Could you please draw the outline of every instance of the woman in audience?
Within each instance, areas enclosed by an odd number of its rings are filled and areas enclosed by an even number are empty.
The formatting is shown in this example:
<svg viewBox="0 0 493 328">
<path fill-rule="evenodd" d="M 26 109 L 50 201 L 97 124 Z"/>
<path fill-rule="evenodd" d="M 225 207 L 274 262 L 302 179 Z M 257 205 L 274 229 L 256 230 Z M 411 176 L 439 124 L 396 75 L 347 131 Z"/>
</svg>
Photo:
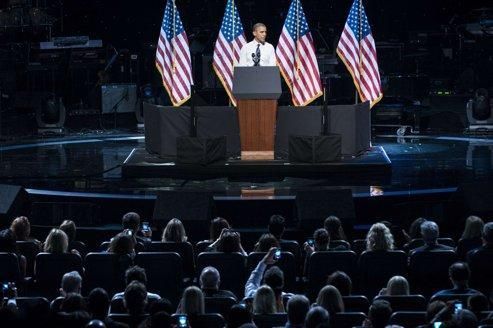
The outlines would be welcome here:
<svg viewBox="0 0 493 328">
<path fill-rule="evenodd" d="M 187 238 L 184 226 L 182 222 L 178 219 L 175 218 L 170 220 L 163 231 L 162 238 L 162 242 L 186 242 Z"/>
<path fill-rule="evenodd" d="M 324 222 L 324 227 L 328 232 L 331 240 L 335 241 L 336 240 L 347 240 L 346 236 L 342 227 L 342 225 L 340 219 L 336 216 L 332 215 L 328 217 L 327 217 Z"/>
<path fill-rule="evenodd" d="M 317 297 L 316 301 L 316 305 L 320 306 L 327 310 L 331 317 L 336 313 L 340 312 L 344 312 L 344 304 L 340 293 L 337 288 L 331 285 L 325 285 L 320 291 Z"/>
<path fill-rule="evenodd" d="M 257 289 L 254 295 L 253 304 L 253 314 L 272 314 L 276 313 L 276 300 L 274 292 L 269 286 L 263 285 Z"/>
<path fill-rule="evenodd" d="M 352 292 L 352 281 L 350 277 L 344 272 L 340 271 L 336 271 L 329 275 L 329 276 L 327 280 L 327 285 L 331 285 L 337 288 L 341 295 L 342 296 L 350 296 Z"/>
<path fill-rule="evenodd" d="M 18 254 L 16 245 L 16 241 L 14 233 L 11 229 L 7 229 L 0 231 L 0 252 L 9 253 L 15 254 L 17 256 L 19 265 L 19 270 L 21 278 L 25 277 L 26 271 L 26 258 L 22 255 Z"/>
<path fill-rule="evenodd" d="M 229 314 L 227 318 L 227 328 L 237 328 L 243 325 L 243 324 L 252 323 L 252 315 L 248 308 L 243 304 L 236 304 L 231 307 Z"/>
<path fill-rule="evenodd" d="M 31 227 L 30 228 L 30 223 L 28 218 L 24 216 L 20 216 L 13 220 L 11 224 L 10 228 L 13 232 L 16 239 L 16 241 L 32 241 L 39 245 L 39 246 L 41 250 L 41 242 L 38 240 L 30 237 Z"/>
<path fill-rule="evenodd" d="M 371 227 L 367 235 L 366 240 L 367 251 L 386 251 L 394 249 L 394 240 L 392 235 L 390 231 L 384 224 L 380 223 L 374 223 Z"/>
<path fill-rule="evenodd" d="M 189 286 L 191 287 L 186 288 L 183 294 L 180 302 L 178 306 L 177 313 L 190 315 L 203 314 L 205 313 L 205 305 L 204 296 L 202 292 L 199 287 L 193 286 Z"/>
<path fill-rule="evenodd" d="M 469 297 L 467 301 L 467 308 L 472 312 L 479 318 L 481 318 L 482 317 L 481 312 L 488 311 L 490 309 L 488 300 L 486 296 L 482 294 L 474 294 Z"/>
<path fill-rule="evenodd" d="M 136 243 L 134 238 L 128 229 L 120 233 L 115 236 L 110 242 L 107 252 L 122 255 L 130 255 L 132 258 L 135 254 L 135 245 Z"/>
<path fill-rule="evenodd" d="M 410 226 L 408 235 L 411 240 L 415 239 L 419 239 L 422 238 L 421 233 L 421 224 L 425 222 L 427 220 L 426 219 L 421 217 L 413 221 Z"/>
<path fill-rule="evenodd" d="M 383 288 L 382 289 L 379 294 L 380 295 L 393 296 L 400 296 L 409 295 L 409 284 L 406 278 L 401 276 L 395 276 L 391 278 L 390 278 L 388 282 L 387 287 Z"/>
<path fill-rule="evenodd" d="M 59 229 L 53 228 L 48 235 L 44 243 L 43 251 L 47 253 L 58 254 L 63 254 L 68 252 L 68 238 L 65 232 Z"/>
<path fill-rule="evenodd" d="M 207 248 L 207 251 L 213 251 L 229 253 L 237 252 L 243 254 L 241 255 L 247 256 L 247 254 L 244 250 L 242 246 L 239 232 L 233 231 L 229 229 L 223 229 L 218 239 L 212 244 Z"/>
<path fill-rule="evenodd" d="M 258 241 L 255 245 L 254 250 L 256 252 L 268 252 L 272 247 L 279 248 L 279 243 L 275 236 L 269 233 L 266 233 L 261 236 Z"/>
<path fill-rule="evenodd" d="M 410 237 L 408 235 L 402 227 L 388 221 L 381 221 L 381 224 L 382 223 L 388 227 L 393 236 L 395 249 L 400 249 L 400 250 L 404 249 L 404 246 L 411 241 Z"/>
<path fill-rule="evenodd" d="M 476 216 L 469 216 L 466 220 L 464 230 L 460 239 L 458 243 L 456 251 L 458 256 L 462 259 L 466 259 L 467 253 L 471 250 L 480 247 L 482 244 L 482 234 L 484 223 L 482 219 Z"/>
<path fill-rule="evenodd" d="M 218 239 L 223 229 L 230 229 L 230 226 L 227 220 L 221 217 L 217 217 L 211 221 L 209 235 L 209 239 L 208 241 L 212 243 Z"/>
</svg>

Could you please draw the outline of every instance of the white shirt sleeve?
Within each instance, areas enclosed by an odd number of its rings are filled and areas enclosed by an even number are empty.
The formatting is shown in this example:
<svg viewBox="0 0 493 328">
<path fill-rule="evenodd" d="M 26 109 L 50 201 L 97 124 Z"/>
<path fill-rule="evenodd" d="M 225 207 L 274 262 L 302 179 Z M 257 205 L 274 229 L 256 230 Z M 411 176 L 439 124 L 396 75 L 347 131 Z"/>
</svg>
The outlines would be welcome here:
<svg viewBox="0 0 493 328">
<path fill-rule="evenodd" d="M 248 66 L 247 61 L 247 44 L 246 44 L 241 48 L 240 53 L 240 58 L 238 63 L 237 66 L 241 66 L 243 67 Z"/>
<path fill-rule="evenodd" d="M 270 44 L 271 51 L 271 55 L 269 59 L 269 63 L 268 66 L 277 66 L 276 55 L 274 47 L 271 45 Z"/>
</svg>

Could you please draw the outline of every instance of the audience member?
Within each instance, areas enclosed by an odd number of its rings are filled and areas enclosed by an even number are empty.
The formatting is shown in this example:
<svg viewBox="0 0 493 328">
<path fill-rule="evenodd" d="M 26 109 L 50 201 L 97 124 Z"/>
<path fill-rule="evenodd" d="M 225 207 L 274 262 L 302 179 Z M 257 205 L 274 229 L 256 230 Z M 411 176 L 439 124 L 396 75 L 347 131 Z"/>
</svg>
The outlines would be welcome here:
<svg viewBox="0 0 493 328">
<path fill-rule="evenodd" d="M 198 287 L 194 286 L 190 286 L 185 289 L 177 310 L 177 313 L 190 315 L 203 314 L 205 313 L 205 305 L 204 296 L 202 292 Z"/>
<path fill-rule="evenodd" d="M 102 288 L 96 288 L 91 290 L 88 296 L 87 303 L 87 307 L 88 311 L 92 316 L 93 319 L 97 319 L 104 322 L 109 311 L 110 301 L 108 293 Z"/>
<path fill-rule="evenodd" d="M 473 294 L 468 298 L 467 303 L 467 309 L 474 313 L 479 319 L 481 316 L 481 312 L 485 311 L 489 311 L 489 309 L 490 309 L 488 300 L 486 296 L 482 294 Z"/>
<path fill-rule="evenodd" d="M 63 254 L 68 252 L 68 238 L 65 232 L 57 228 L 53 228 L 48 235 L 44 243 L 44 247 L 43 251 L 47 253 L 58 254 Z M 77 250 L 71 250 L 71 254 L 72 253 L 80 255 Z"/>
<path fill-rule="evenodd" d="M 310 308 L 310 304 L 308 298 L 303 295 L 293 295 L 289 300 L 287 304 L 287 311 L 288 321 L 285 328 L 303 328 L 305 323 L 305 319 L 308 312 Z"/>
<path fill-rule="evenodd" d="M 438 243 L 437 240 L 439 236 L 439 227 L 435 222 L 431 221 L 426 221 L 421 224 L 421 234 L 424 242 L 423 246 L 416 248 L 410 251 L 410 255 L 417 252 L 429 251 L 444 250 L 453 250 L 453 248 L 449 246 L 443 245 Z"/>
<path fill-rule="evenodd" d="M 141 219 L 139 214 L 135 212 L 129 212 L 124 214 L 122 218 L 122 226 L 124 231 L 128 230 L 132 231 L 132 234 L 137 242 L 141 242 L 144 246 L 151 242 L 152 233 L 152 229 L 146 230 L 142 230 L 140 224 Z"/>
<path fill-rule="evenodd" d="M 140 282 L 136 281 L 132 281 L 126 288 L 124 294 L 124 305 L 127 310 L 128 314 L 135 317 L 144 315 L 148 300 L 147 297 L 147 291 L 145 285 Z"/>
<path fill-rule="evenodd" d="M 230 226 L 227 220 L 221 217 L 217 217 L 211 221 L 209 235 L 209 239 L 208 241 L 212 243 L 217 240 L 220 236 L 223 229 L 230 229 Z"/>
<path fill-rule="evenodd" d="M 426 312 L 426 322 L 431 323 L 438 313 L 440 313 L 443 309 L 447 307 L 446 303 L 442 301 L 433 301 L 428 304 Z"/>
<path fill-rule="evenodd" d="M 254 252 L 267 252 L 273 247 L 279 248 L 279 242 L 273 234 L 267 233 L 261 236 L 258 241 L 255 245 L 254 250 Z"/>
<path fill-rule="evenodd" d="M 409 284 L 406 278 L 402 276 L 393 276 L 393 277 L 389 279 L 387 286 L 380 291 L 379 295 L 394 296 L 402 296 L 409 295 Z"/>
<path fill-rule="evenodd" d="M 234 231 L 229 229 L 223 229 L 218 239 L 207 248 L 208 251 L 215 251 L 219 252 L 232 253 L 236 252 L 241 254 L 247 257 L 247 253 L 244 250 L 241 244 L 241 238 L 239 232 Z"/>
<path fill-rule="evenodd" d="M 305 327 L 308 328 L 318 328 L 322 325 L 325 324 L 329 324 L 330 314 L 326 309 L 320 306 L 313 306 L 308 312 L 306 316 L 305 323 Z"/>
<path fill-rule="evenodd" d="M 11 224 L 10 228 L 13 232 L 15 236 L 16 241 L 33 241 L 40 246 L 40 250 L 41 248 L 41 242 L 38 240 L 30 237 L 31 229 L 30 222 L 28 218 L 24 216 L 20 216 L 20 217 L 15 218 Z"/>
<path fill-rule="evenodd" d="M 271 265 L 275 263 L 274 257 L 273 259 L 276 248 L 272 248 L 258 264 L 256 268 L 252 272 L 245 286 L 245 297 L 253 297 L 256 291 L 260 286 L 262 282 L 270 287 L 274 292 L 276 300 L 277 312 L 284 312 L 283 297 L 289 297 L 292 295 L 283 292 L 284 284 L 284 275 L 281 269 L 276 266 L 273 266 L 266 270 L 267 265 Z"/>
<path fill-rule="evenodd" d="M 261 285 L 256 291 L 253 298 L 253 314 L 272 314 L 277 312 L 276 302 L 276 298 L 274 292 L 270 287 L 266 285 Z"/>
<path fill-rule="evenodd" d="M 347 240 L 346 236 L 343 229 L 340 219 L 336 216 L 332 215 L 328 217 L 324 220 L 324 225 L 325 231 L 326 229 L 329 234 L 330 240 Z"/>
<path fill-rule="evenodd" d="M 456 251 L 458 256 L 462 259 L 466 259 L 468 252 L 473 249 L 480 247 L 482 244 L 482 234 L 484 227 L 484 223 L 482 219 L 476 216 L 469 216 L 466 220 L 464 230 L 457 246 Z"/>
<path fill-rule="evenodd" d="M 162 236 L 162 242 L 175 242 L 179 243 L 182 242 L 186 242 L 187 240 L 186 232 L 183 223 L 178 219 L 174 218 L 169 221 L 163 231 Z"/>
<path fill-rule="evenodd" d="M 371 227 L 366 237 L 366 251 L 386 251 L 394 249 L 394 242 L 393 237 L 390 231 L 384 224 L 380 223 L 374 223 Z"/>
<path fill-rule="evenodd" d="M 342 296 L 350 296 L 352 292 L 352 281 L 350 277 L 344 272 L 340 271 L 335 271 L 328 277 L 327 282 L 328 285 L 332 285 L 337 288 L 341 295 Z"/>
<path fill-rule="evenodd" d="M 227 328 L 237 328 L 244 324 L 251 323 L 252 323 L 252 315 L 251 313 L 245 305 L 241 304 L 236 304 L 231 307 L 231 308 L 227 317 Z"/>
<path fill-rule="evenodd" d="M 477 328 L 478 326 L 478 319 L 474 313 L 467 309 L 463 309 L 454 314 L 454 318 L 457 322 L 459 327 L 464 328 Z"/>
<path fill-rule="evenodd" d="M 420 239 L 421 237 L 421 224 L 425 222 L 427 220 L 426 219 L 421 217 L 419 218 L 418 218 L 411 223 L 408 234 L 411 239 L 411 240 L 416 239 Z"/>
<path fill-rule="evenodd" d="M 340 312 L 344 312 L 344 304 L 340 293 L 337 288 L 331 285 L 327 285 L 322 288 L 318 294 L 316 301 L 316 305 L 320 306 L 326 310 L 327 310 L 331 317 L 336 313 Z"/>
<path fill-rule="evenodd" d="M 449 278 L 453 285 L 453 288 L 451 289 L 442 290 L 434 294 L 434 296 L 450 295 L 459 294 L 476 294 L 481 293 L 474 289 L 468 287 L 470 272 L 468 264 L 464 262 L 457 262 L 452 264 L 449 268 Z"/>
<path fill-rule="evenodd" d="M 218 270 L 212 266 L 208 266 L 203 269 L 200 275 L 200 287 L 205 297 L 231 297 L 236 300 L 235 294 L 228 290 L 223 290 L 219 289 L 220 285 L 220 274 Z"/>
<path fill-rule="evenodd" d="M 111 240 L 107 252 L 117 254 L 121 256 L 128 255 L 133 258 L 135 255 L 135 240 L 131 233 L 128 232 L 131 230 L 126 230 L 118 234 L 113 238 Z"/>
<path fill-rule="evenodd" d="M 126 286 L 130 285 L 134 281 L 138 282 L 145 286 L 147 285 L 147 276 L 145 271 L 146 270 L 136 265 L 127 269 L 125 273 L 125 278 Z M 148 303 L 153 303 L 161 299 L 160 295 L 151 292 L 147 292 L 147 299 Z M 117 299 L 124 299 L 125 292 L 119 292 L 114 295 L 112 299 L 113 301 Z"/>
<path fill-rule="evenodd" d="M 5 229 L 0 231 L 0 252 L 10 253 L 16 255 L 18 260 L 19 266 L 20 279 L 26 276 L 26 272 L 27 261 L 24 255 L 18 254 L 16 244 L 15 235 L 11 229 Z"/>
<path fill-rule="evenodd" d="M 285 230 L 285 219 L 283 216 L 279 215 L 275 214 L 277 215 L 272 215 L 269 220 L 268 229 L 269 233 L 273 235 L 278 241 L 281 241 Z"/>
<path fill-rule="evenodd" d="M 368 317 L 363 323 L 363 327 L 380 328 L 385 328 L 389 321 L 392 311 L 390 303 L 384 300 L 375 300 L 371 305 L 368 312 Z"/>
</svg>

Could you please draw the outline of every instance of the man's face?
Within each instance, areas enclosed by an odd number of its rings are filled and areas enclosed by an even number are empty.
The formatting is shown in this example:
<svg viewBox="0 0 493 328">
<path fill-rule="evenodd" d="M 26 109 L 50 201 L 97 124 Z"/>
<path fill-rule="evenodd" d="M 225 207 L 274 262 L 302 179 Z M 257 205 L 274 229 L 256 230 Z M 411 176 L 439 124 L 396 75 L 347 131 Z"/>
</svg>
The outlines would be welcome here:
<svg viewBox="0 0 493 328">
<path fill-rule="evenodd" d="M 267 30 L 265 26 L 258 26 L 253 33 L 253 34 L 256 40 L 261 43 L 265 43 L 267 32 Z"/>
</svg>

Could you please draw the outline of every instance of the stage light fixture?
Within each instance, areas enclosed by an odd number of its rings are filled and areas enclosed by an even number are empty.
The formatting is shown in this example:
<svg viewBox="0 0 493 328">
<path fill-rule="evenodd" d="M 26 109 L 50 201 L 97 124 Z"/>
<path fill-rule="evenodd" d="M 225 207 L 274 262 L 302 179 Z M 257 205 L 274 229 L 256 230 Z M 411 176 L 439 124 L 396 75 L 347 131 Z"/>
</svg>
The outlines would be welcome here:
<svg viewBox="0 0 493 328">
<path fill-rule="evenodd" d="M 40 105 L 37 107 L 36 114 L 36 119 L 38 127 L 38 133 L 43 134 L 50 133 L 59 134 L 63 133 L 63 127 L 65 122 L 66 116 L 66 110 L 61 97 L 58 97 L 54 94 L 50 93 L 41 99 Z"/>
<path fill-rule="evenodd" d="M 466 112 L 469 124 L 469 131 L 484 130 L 489 131 L 493 131 L 493 99 L 490 98 L 488 90 L 483 88 L 481 88 L 476 90 L 473 98 L 469 100 L 466 106 Z"/>
</svg>

